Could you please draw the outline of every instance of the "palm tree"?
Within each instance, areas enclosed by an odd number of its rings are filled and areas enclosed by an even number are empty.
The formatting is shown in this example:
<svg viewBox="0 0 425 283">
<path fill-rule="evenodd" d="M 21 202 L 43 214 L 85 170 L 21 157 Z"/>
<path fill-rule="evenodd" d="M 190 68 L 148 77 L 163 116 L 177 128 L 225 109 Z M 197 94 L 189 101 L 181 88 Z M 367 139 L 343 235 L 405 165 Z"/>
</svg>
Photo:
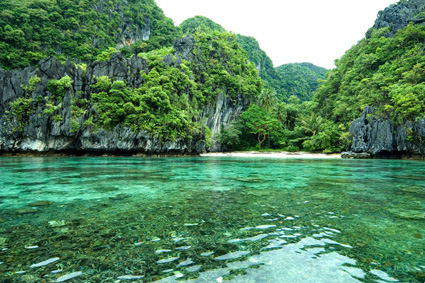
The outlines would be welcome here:
<svg viewBox="0 0 425 283">
<path fill-rule="evenodd" d="M 269 117 L 270 114 L 270 110 L 277 106 L 278 101 L 275 90 L 274 90 L 268 88 L 264 89 L 263 89 L 258 99 L 259 104 L 266 112 Z M 270 132 L 267 133 L 268 139 L 268 146 L 270 149 Z"/>
<path fill-rule="evenodd" d="M 317 113 L 313 113 L 308 116 L 304 117 L 301 121 L 303 128 L 306 133 L 311 133 L 313 137 L 315 135 L 319 132 L 320 127 L 323 123 L 323 119 Z"/>
<path fill-rule="evenodd" d="M 286 103 L 282 102 L 280 103 L 278 103 L 276 107 L 274 109 L 274 113 L 281 124 L 285 124 L 284 123 L 286 120 L 287 116 Z"/>
<path fill-rule="evenodd" d="M 266 110 L 267 114 L 270 114 L 270 110 L 274 108 L 277 105 L 278 101 L 277 96 L 276 98 L 276 93 L 274 90 L 270 89 L 266 88 L 268 89 L 263 89 L 259 97 L 258 98 L 259 105 L 264 109 Z"/>
</svg>

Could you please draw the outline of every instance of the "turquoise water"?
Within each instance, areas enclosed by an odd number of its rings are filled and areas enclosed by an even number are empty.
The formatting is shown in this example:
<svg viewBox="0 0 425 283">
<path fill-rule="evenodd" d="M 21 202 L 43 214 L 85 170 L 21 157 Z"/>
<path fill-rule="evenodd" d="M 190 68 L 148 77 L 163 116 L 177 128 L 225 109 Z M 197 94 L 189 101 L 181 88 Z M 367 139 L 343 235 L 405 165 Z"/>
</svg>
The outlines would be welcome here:
<svg viewBox="0 0 425 283">
<path fill-rule="evenodd" d="M 135 158 L 0 158 L 0 282 L 227 282 L 356 282 L 425 282 L 425 163 L 412 161 L 367 160 L 321 160 L 226 158 L 171 158 L 157 159 Z"/>
</svg>

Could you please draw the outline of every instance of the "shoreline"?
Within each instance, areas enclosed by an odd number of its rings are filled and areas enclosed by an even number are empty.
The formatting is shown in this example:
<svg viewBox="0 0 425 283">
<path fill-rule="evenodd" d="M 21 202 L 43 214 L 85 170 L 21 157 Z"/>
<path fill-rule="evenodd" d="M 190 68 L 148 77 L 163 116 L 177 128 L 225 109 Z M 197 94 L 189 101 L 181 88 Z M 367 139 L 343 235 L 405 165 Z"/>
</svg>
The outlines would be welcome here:
<svg viewBox="0 0 425 283">
<path fill-rule="evenodd" d="M 245 152 L 216 152 L 210 153 L 200 154 L 201 157 L 250 157 L 273 158 L 287 158 L 308 159 L 342 159 L 341 154 L 331 154 L 319 153 L 297 152 L 266 152 L 250 151 Z"/>
</svg>

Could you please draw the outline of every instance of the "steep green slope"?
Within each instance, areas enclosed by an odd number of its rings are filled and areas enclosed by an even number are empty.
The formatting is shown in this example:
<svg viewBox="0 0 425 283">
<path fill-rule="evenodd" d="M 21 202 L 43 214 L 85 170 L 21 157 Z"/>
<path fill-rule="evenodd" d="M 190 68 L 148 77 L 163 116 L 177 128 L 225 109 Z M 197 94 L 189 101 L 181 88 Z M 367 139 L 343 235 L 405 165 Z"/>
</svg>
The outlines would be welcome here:
<svg viewBox="0 0 425 283">
<path fill-rule="evenodd" d="M 260 47 L 258 42 L 255 38 L 241 35 L 238 34 L 237 41 L 247 52 L 249 57 L 250 61 L 254 63 L 258 71 L 260 76 L 263 80 L 267 88 L 274 89 L 279 100 L 282 101 L 286 101 L 289 97 L 287 93 L 283 90 L 282 86 L 282 82 L 280 77 L 273 66 L 273 62 L 268 56 Z"/>
<path fill-rule="evenodd" d="M 5 0 L 0 2 L 0 66 L 5 69 L 23 68 L 30 64 L 34 65 L 41 59 L 51 55 L 63 60 L 69 58 L 79 61 L 89 61 L 95 59 L 98 54 L 110 47 L 121 48 L 124 54 L 136 53 L 172 45 L 172 40 L 181 34 L 180 29 L 175 27 L 171 19 L 167 18 L 153 0 L 113 0 L 109 1 L 93 0 L 72 1 L 68 0 L 29 0 L 19 1 Z"/>
<path fill-rule="evenodd" d="M 195 32 L 197 30 L 202 30 L 205 32 L 209 31 L 211 32 L 215 31 L 220 32 L 225 32 L 226 30 L 220 25 L 214 22 L 208 18 L 203 16 L 196 16 L 185 20 L 185 21 L 180 24 L 180 28 L 182 29 L 183 34 L 191 34 Z"/>
<path fill-rule="evenodd" d="M 423 52 L 425 44 L 425 26 L 411 24 L 396 32 L 393 37 L 384 37 L 389 32 L 387 28 L 373 31 L 369 37 L 363 39 L 349 50 L 337 63 L 337 68 L 331 71 L 326 81 L 317 91 L 315 99 L 319 104 L 319 109 L 330 118 L 339 123 L 347 123 L 360 116 L 363 109 L 366 105 L 373 106 L 380 115 L 392 119 L 404 119 L 415 120 L 425 112 L 425 56 Z"/>
<path fill-rule="evenodd" d="M 46 59 L 39 62 L 38 69 L 26 68 L 21 71 L 0 71 L 1 86 L 0 91 L 0 124 L 0 151 L 21 151 L 22 140 L 32 141 L 29 144 L 38 144 L 37 150 L 62 150 L 124 152 L 142 151 L 151 153 L 176 152 L 202 152 L 209 143 L 212 129 L 220 129 L 240 114 L 255 97 L 261 92 L 262 84 L 254 65 L 249 62 L 245 52 L 237 43 L 235 34 L 215 32 L 211 34 L 197 31 L 189 37 L 175 39 L 174 46 L 141 53 L 128 59 L 111 49 L 100 54 L 101 60 L 78 65 L 68 60 L 64 65 L 53 58 Z M 64 139 L 68 141 L 66 147 L 59 141 Z"/>
<path fill-rule="evenodd" d="M 281 91 L 280 79 L 273 66 L 272 60 L 267 55 L 260 47 L 258 42 L 255 38 L 241 35 L 238 34 L 236 38 L 239 45 L 247 52 L 249 60 L 254 64 L 264 82 L 267 87 L 275 90 L 280 100 L 287 100 L 287 95 Z M 201 30 L 205 32 L 221 32 L 225 31 L 223 27 L 209 19 L 202 16 L 197 16 L 185 20 L 180 26 L 184 34 L 185 33 L 192 33 L 196 30 Z"/>
<path fill-rule="evenodd" d="M 237 41 L 247 53 L 250 61 L 255 64 L 260 76 L 264 82 L 266 87 L 274 90 L 279 101 L 287 101 L 293 95 L 297 96 L 302 101 L 306 101 L 311 100 L 313 93 L 318 87 L 317 79 L 324 79 L 327 70 L 323 68 L 315 66 L 310 63 L 305 63 L 284 65 L 274 69 L 272 60 L 268 56 L 265 51 L 261 49 L 259 43 L 255 38 L 238 34 Z M 197 30 L 201 30 L 205 32 L 211 32 L 215 31 L 222 32 L 226 30 L 223 27 L 209 19 L 202 16 L 198 16 L 185 20 L 180 26 L 184 33 L 190 34 Z"/>
<path fill-rule="evenodd" d="M 307 101 L 312 99 L 314 93 L 319 86 L 319 80 L 325 79 L 326 74 L 328 70 L 324 68 L 316 66 L 310 63 L 295 63 L 291 64 L 285 64 L 276 68 L 276 70 L 280 77 L 281 83 L 285 93 L 286 93 L 290 96 L 294 95 L 302 101 Z"/>
<path fill-rule="evenodd" d="M 352 143 L 350 148 L 354 153 L 362 152 L 375 156 L 397 157 L 404 156 L 425 156 L 425 52 L 425 29 L 422 11 L 425 7 L 425 2 L 421 0 L 410 1 L 401 1 L 380 12 L 373 28 L 368 31 L 365 37 L 345 53 L 343 57 L 336 61 L 336 68 L 329 72 L 325 81 L 316 92 L 314 99 L 318 106 L 316 111 L 324 117 L 332 121 L 345 132 L 342 136 Z"/>
</svg>

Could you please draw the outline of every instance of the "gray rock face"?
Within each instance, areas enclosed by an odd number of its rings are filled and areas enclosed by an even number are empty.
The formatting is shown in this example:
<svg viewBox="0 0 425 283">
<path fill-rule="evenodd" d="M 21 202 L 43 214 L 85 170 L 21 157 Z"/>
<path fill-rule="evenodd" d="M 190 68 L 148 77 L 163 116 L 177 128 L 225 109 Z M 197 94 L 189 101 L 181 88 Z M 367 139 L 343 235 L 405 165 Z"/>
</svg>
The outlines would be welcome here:
<svg viewBox="0 0 425 283">
<path fill-rule="evenodd" d="M 394 35 L 398 30 L 402 29 L 407 26 L 409 22 L 413 22 L 417 24 L 424 24 L 425 18 L 416 16 L 421 12 L 425 5 L 425 1 L 421 0 L 411 0 L 407 2 L 401 2 L 392 5 L 388 7 L 383 11 L 379 12 L 378 16 L 373 27 L 373 28 L 378 29 L 389 27 L 389 31 L 386 36 L 390 37 Z"/>
<path fill-rule="evenodd" d="M 97 111 L 91 105 L 86 113 L 78 118 L 74 118 L 80 126 L 78 130 L 73 130 L 72 105 L 72 100 L 85 98 L 90 101 L 91 93 L 90 85 L 95 84 L 95 77 L 106 76 L 115 80 L 125 81 L 130 88 L 138 88 L 144 83 L 140 72 L 148 72 L 147 60 L 133 56 L 130 60 L 118 53 L 113 55 L 109 61 L 103 62 L 93 62 L 88 64 L 85 72 L 70 61 L 63 64 L 54 58 L 50 58 L 40 61 L 37 68 L 29 67 L 20 71 L 0 71 L 0 153 L 9 152 L 34 151 L 44 152 L 55 151 L 62 151 L 70 153 L 93 153 L 130 154 L 137 153 L 166 155 L 171 154 L 198 154 L 206 151 L 205 134 L 196 137 L 173 141 L 161 140 L 151 136 L 145 132 L 136 133 L 120 124 L 110 131 L 100 129 L 94 132 L 82 124 Z M 232 99 L 228 97 L 224 88 L 216 99 L 205 106 L 200 119 L 204 125 L 209 127 L 213 131 L 212 150 L 220 150 L 220 144 L 213 138 L 246 108 L 249 102 L 246 98 L 240 97 Z M 72 88 L 66 91 L 61 104 L 57 111 L 56 120 L 44 113 L 44 103 L 36 102 L 52 95 L 47 87 L 50 80 L 54 79 L 58 80 L 68 75 L 72 81 Z M 16 130 L 19 125 L 19 121 L 7 114 L 11 109 L 9 104 L 18 98 L 33 99 L 30 113 L 24 120 L 24 126 L 22 130 Z M 176 42 L 176 61 L 170 56 L 166 56 L 163 60 L 168 64 L 178 66 L 182 59 L 191 60 L 193 43 L 189 37 Z M 29 93 L 21 86 L 28 86 L 29 79 L 37 74 L 41 81 L 35 85 L 35 90 Z"/>
<path fill-rule="evenodd" d="M 353 138 L 353 143 L 350 151 L 357 153 L 367 153 L 374 157 L 390 157 L 413 156 L 425 156 L 425 119 L 422 118 L 415 122 L 407 121 L 400 124 L 396 124 L 392 121 L 374 116 L 374 108 L 367 106 L 360 117 L 352 122 L 349 130 Z"/>
<path fill-rule="evenodd" d="M 227 95 L 227 89 L 222 89 L 212 102 L 208 103 L 201 114 L 201 120 L 205 126 L 209 128 L 212 131 L 210 151 L 215 152 L 224 150 L 218 140 L 218 136 L 220 135 L 222 128 L 226 128 L 234 120 L 239 117 L 244 110 L 251 104 L 251 100 L 240 94 L 232 98 Z M 176 51 L 176 55 L 177 59 L 173 62 L 171 58 L 164 58 L 167 64 L 170 65 L 174 64 L 175 68 L 179 66 L 182 60 L 192 61 L 197 60 L 196 55 L 193 55 L 193 50 L 195 43 L 191 37 L 187 36 L 181 39 L 179 38 L 175 39 L 173 44 Z M 203 61 L 198 63 L 202 65 Z"/>
<path fill-rule="evenodd" d="M 116 53 L 108 62 L 93 62 L 88 65 L 84 77 L 82 70 L 70 62 L 62 64 L 54 58 L 45 59 L 39 62 L 38 70 L 30 67 L 20 71 L 6 71 L 0 70 L 0 152 L 39 151 L 43 152 L 50 151 L 58 151 L 100 153 L 134 153 L 138 152 L 150 154 L 195 154 L 205 151 L 205 145 L 203 137 L 196 137 L 191 140 L 163 141 L 151 137 L 146 133 L 135 133 L 119 124 L 111 131 L 100 130 L 93 132 L 86 128 L 76 132 L 72 132 L 71 98 L 75 97 L 79 98 L 90 97 L 90 84 L 94 84 L 94 77 L 105 76 L 124 81 L 131 87 L 139 87 L 143 81 L 139 72 L 147 70 L 146 60 L 135 57 L 127 59 Z M 5 111 L 10 111 L 10 103 L 20 97 L 32 98 L 35 102 L 40 97 L 50 96 L 47 87 L 48 81 L 52 79 L 59 79 L 67 75 L 73 80 L 73 94 L 69 89 L 64 95 L 61 107 L 58 114 L 62 121 L 55 121 L 43 113 L 43 109 L 36 103 L 28 117 L 25 126 L 22 131 L 12 130 L 17 127 L 18 122 L 9 118 Z M 26 94 L 20 85 L 27 85 L 30 78 L 35 75 L 39 76 L 41 80 L 36 86 L 36 90 L 30 94 Z M 80 126 L 94 109 L 92 108 L 87 114 L 79 118 Z"/>
</svg>

